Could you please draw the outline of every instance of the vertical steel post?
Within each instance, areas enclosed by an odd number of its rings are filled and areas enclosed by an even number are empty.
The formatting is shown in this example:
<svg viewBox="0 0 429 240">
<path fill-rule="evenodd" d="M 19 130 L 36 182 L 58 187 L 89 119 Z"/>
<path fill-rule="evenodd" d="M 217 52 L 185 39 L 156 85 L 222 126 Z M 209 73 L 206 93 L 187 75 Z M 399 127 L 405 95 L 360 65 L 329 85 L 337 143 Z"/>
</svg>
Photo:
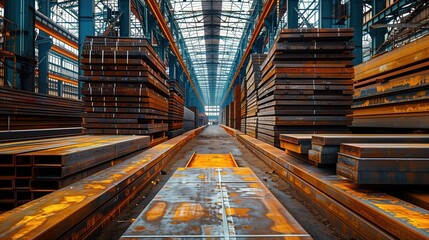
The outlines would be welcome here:
<svg viewBox="0 0 429 240">
<path fill-rule="evenodd" d="M 369 32 L 372 39 L 372 47 L 371 45 L 372 50 L 372 54 L 375 54 L 378 48 L 384 43 L 385 39 L 385 35 L 387 32 L 387 28 L 376 28 L 378 29 L 369 28 Z M 381 1 L 373 0 L 372 11 L 372 15 L 374 16 L 384 9 L 385 9 L 386 5 L 386 1 Z"/>
<path fill-rule="evenodd" d="M 34 91 L 35 81 L 35 67 L 36 63 L 35 58 L 35 0 L 5 0 L 4 5 L 5 7 L 4 12 L 5 18 L 16 24 L 17 28 L 15 51 L 17 62 L 16 81 L 15 88 L 30 91 Z M 13 62 L 8 60 L 5 69 L 5 75 L 9 85 L 13 86 L 14 72 Z"/>
<path fill-rule="evenodd" d="M 332 28 L 333 23 L 332 19 L 333 11 L 333 0 L 322 0 L 320 1 L 319 2 L 319 26 L 322 28 Z"/>
<path fill-rule="evenodd" d="M 350 26 L 355 29 L 354 30 L 354 38 L 355 48 L 354 52 L 355 58 L 353 61 L 354 65 L 356 65 L 362 63 L 363 59 L 362 49 L 363 27 L 363 1 L 361 0 L 352 0 L 354 1 L 350 1 L 350 9 L 351 7 L 350 13 L 351 11 Z"/>
<path fill-rule="evenodd" d="M 83 72 L 81 66 L 82 47 L 86 36 L 93 36 L 95 33 L 95 26 L 94 17 L 95 5 L 94 0 L 79 0 L 78 3 L 79 11 L 79 19 L 78 17 L 79 25 L 79 60 L 78 64 L 79 72 L 80 76 Z M 81 98 L 81 94 L 82 82 L 79 81 L 78 90 L 79 94 L 79 98 Z"/>
<path fill-rule="evenodd" d="M 48 84 L 49 78 L 48 80 L 49 62 L 49 51 L 52 45 L 52 38 L 51 40 L 48 34 L 40 30 L 38 39 L 36 39 L 36 43 L 38 46 L 38 92 L 44 94 L 48 94 Z M 46 16 L 50 17 L 50 0 L 39 0 L 39 11 Z"/>
<path fill-rule="evenodd" d="M 130 35 L 130 21 L 131 7 L 130 0 L 118 0 L 119 15 L 120 14 L 121 14 L 119 18 L 120 36 L 125 37 L 131 36 Z"/>
<path fill-rule="evenodd" d="M 287 25 L 289 29 L 292 28 L 298 28 L 298 11 L 297 13 L 298 8 L 298 4 L 299 0 L 287 0 Z"/>
</svg>

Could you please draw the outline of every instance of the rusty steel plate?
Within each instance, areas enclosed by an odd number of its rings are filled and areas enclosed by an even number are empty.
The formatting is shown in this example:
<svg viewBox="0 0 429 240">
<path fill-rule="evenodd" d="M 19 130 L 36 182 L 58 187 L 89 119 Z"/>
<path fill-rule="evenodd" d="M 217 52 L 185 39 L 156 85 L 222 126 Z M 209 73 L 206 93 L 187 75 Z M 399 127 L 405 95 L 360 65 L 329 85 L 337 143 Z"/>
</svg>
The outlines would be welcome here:
<svg viewBox="0 0 429 240">
<path fill-rule="evenodd" d="M 429 211 L 390 195 L 361 185 L 354 184 L 350 181 L 342 177 L 337 176 L 328 169 L 322 169 L 311 166 L 288 155 L 283 151 L 252 137 L 245 135 L 240 135 L 236 138 L 248 147 L 253 152 L 271 166 L 276 164 L 280 166 L 276 171 L 288 181 L 291 181 L 290 176 L 294 176 L 301 181 L 313 187 L 330 198 L 326 205 L 328 209 L 335 203 L 339 203 L 350 211 L 363 217 L 367 221 L 397 238 L 402 239 L 428 239 L 429 235 Z M 359 229 L 361 222 L 356 222 L 354 218 L 348 218 L 344 223 L 353 229 Z M 346 213 L 340 212 L 330 211 L 339 218 L 343 218 Z M 302 188 L 302 183 L 291 182 L 299 188 Z M 308 188 L 303 190 L 306 195 L 312 192 Z M 367 232 L 362 232 L 362 234 L 367 234 Z"/>
<path fill-rule="evenodd" d="M 212 167 L 237 167 L 237 164 L 231 153 L 227 154 L 200 154 L 194 153 L 188 163 L 186 167 L 194 168 L 198 168 L 203 167 L 203 168 Z"/>
<path fill-rule="evenodd" d="M 172 177 L 124 234 L 121 239 L 132 239 L 147 238 L 153 239 L 170 238 L 205 238 L 228 239 L 246 238 L 283 239 L 291 237 L 299 239 L 311 239 L 311 237 L 258 179 L 254 173 L 248 168 L 179 168 Z M 249 177 L 248 181 L 243 176 Z"/>
</svg>

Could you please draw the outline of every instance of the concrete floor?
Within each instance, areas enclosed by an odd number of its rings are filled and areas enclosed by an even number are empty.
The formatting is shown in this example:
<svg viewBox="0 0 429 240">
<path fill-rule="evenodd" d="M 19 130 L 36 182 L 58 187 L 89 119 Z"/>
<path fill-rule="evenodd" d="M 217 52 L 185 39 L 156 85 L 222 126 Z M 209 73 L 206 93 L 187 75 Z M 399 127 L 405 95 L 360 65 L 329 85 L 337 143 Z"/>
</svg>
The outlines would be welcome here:
<svg viewBox="0 0 429 240">
<path fill-rule="evenodd" d="M 279 178 L 266 164 L 235 139 L 226 133 L 221 127 L 215 126 L 209 126 L 194 139 L 184 146 L 177 155 L 176 159 L 165 168 L 166 175 L 159 175 L 158 179 L 154 181 L 152 185 L 146 189 L 115 219 L 112 222 L 96 239 L 119 239 L 128 227 L 168 180 L 177 167 L 184 167 L 194 152 L 199 153 L 232 153 L 239 166 L 251 168 L 255 173 L 285 207 L 314 239 L 320 239 L 324 240 L 331 239 L 344 239 L 347 237 L 342 236 L 336 232 L 328 221 L 319 214 L 309 205 L 302 201 L 297 193 L 295 193 L 288 183 Z"/>
</svg>

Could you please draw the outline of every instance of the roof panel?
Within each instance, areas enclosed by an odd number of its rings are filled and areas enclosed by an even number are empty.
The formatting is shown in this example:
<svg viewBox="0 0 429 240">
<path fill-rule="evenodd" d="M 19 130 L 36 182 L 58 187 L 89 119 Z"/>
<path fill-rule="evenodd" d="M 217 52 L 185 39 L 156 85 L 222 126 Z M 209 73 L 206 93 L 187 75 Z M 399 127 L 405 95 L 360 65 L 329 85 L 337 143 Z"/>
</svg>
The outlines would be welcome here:
<svg viewBox="0 0 429 240">
<path fill-rule="evenodd" d="M 222 90 L 226 85 L 231 69 L 234 65 L 234 60 L 240 40 L 243 34 L 244 29 L 250 17 L 250 9 L 253 4 L 253 0 L 202 0 L 196 1 L 170 0 L 173 8 L 175 19 L 181 31 L 185 41 L 186 46 L 191 58 L 191 63 L 195 71 L 195 77 L 199 85 L 203 91 L 203 97 L 206 103 L 210 105 L 220 105 Z"/>
</svg>

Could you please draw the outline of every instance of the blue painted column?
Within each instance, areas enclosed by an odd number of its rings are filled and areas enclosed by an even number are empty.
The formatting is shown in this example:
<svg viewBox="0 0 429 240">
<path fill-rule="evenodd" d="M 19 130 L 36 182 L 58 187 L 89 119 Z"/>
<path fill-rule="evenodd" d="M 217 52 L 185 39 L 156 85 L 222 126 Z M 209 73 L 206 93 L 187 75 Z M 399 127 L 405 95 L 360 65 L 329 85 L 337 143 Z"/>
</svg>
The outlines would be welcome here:
<svg viewBox="0 0 429 240">
<path fill-rule="evenodd" d="M 61 97 L 62 97 L 63 93 L 63 82 L 62 81 L 58 81 L 58 85 L 57 90 L 58 90 L 57 95 Z"/>
<path fill-rule="evenodd" d="M 319 26 L 322 28 L 332 28 L 333 22 L 332 23 L 333 7 L 333 0 L 321 0 L 323 1 L 319 1 Z"/>
<path fill-rule="evenodd" d="M 35 81 L 35 67 L 36 63 L 35 56 L 35 0 L 5 0 L 4 3 L 5 8 L 4 11 L 4 17 L 16 24 L 17 29 L 16 30 L 15 53 L 17 62 L 16 79 L 16 88 L 28 91 L 34 91 Z M 13 86 L 14 76 L 13 61 L 7 61 L 7 66 L 5 68 L 5 74 L 7 81 L 10 86 Z"/>
<path fill-rule="evenodd" d="M 121 13 L 119 20 L 120 32 L 120 36 L 126 37 L 130 36 L 130 23 L 131 7 L 130 0 L 118 0 L 118 6 L 120 15 Z"/>
<path fill-rule="evenodd" d="M 377 49 L 384 43 L 385 39 L 385 35 L 387 32 L 387 28 L 375 28 L 377 29 L 370 28 L 370 32 L 369 32 L 372 39 L 372 47 L 371 45 L 372 50 L 372 54 L 375 54 Z M 374 16 L 384 9 L 386 7 L 386 3 L 385 1 L 373 0 L 372 16 L 373 15 Z"/>
<path fill-rule="evenodd" d="M 80 0 L 78 1 L 79 13 L 79 20 L 78 18 L 79 24 L 79 55 L 78 53 L 79 59 L 78 65 L 79 69 L 79 75 L 82 75 L 83 72 L 81 66 L 82 47 L 86 36 L 94 36 L 95 34 L 95 30 L 94 13 L 95 7 L 94 0 Z M 80 98 L 81 98 L 81 94 L 82 82 L 79 81 L 78 89 L 79 97 Z"/>
<path fill-rule="evenodd" d="M 350 22 L 350 27 L 354 28 L 354 38 L 355 48 L 354 52 L 355 58 L 353 61 L 354 65 L 358 65 L 358 64 L 362 63 L 362 40 L 363 36 L 362 32 L 363 26 L 362 28 L 363 22 L 363 4 L 362 0 L 355 0 L 351 1 L 350 6 L 351 10 L 350 11 L 351 15 Z"/>
<path fill-rule="evenodd" d="M 292 28 L 298 28 L 298 12 L 295 10 L 298 10 L 298 4 L 299 0 L 287 0 L 287 25 L 289 29 Z"/>
<path fill-rule="evenodd" d="M 36 43 L 38 46 L 38 72 L 39 70 L 38 79 L 38 87 L 39 93 L 48 94 L 48 82 L 49 62 L 48 58 L 50 49 L 53 44 L 52 40 L 48 34 L 40 30 L 37 40 L 36 38 Z M 39 0 L 39 12 L 50 18 L 50 0 Z"/>
</svg>

